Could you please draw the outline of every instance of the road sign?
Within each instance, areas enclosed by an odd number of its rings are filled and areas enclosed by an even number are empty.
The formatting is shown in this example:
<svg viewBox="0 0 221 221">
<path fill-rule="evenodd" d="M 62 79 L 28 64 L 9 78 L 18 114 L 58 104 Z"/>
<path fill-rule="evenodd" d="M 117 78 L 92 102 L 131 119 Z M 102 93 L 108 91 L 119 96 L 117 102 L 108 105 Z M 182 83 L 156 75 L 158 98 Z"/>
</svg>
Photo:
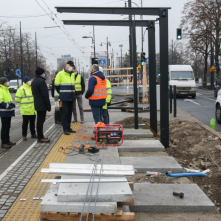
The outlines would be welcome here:
<svg viewBox="0 0 221 221">
<path fill-rule="evenodd" d="M 215 67 L 213 66 L 215 65 L 213 65 L 210 70 L 210 72 L 216 72 L 217 71 Z"/>
<path fill-rule="evenodd" d="M 99 59 L 99 66 L 104 67 L 106 67 L 106 59 Z"/>
<path fill-rule="evenodd" d="M 137 70 L 142 70 L 142 66 L 139 64 L 137 68 Z"/>
</svg>

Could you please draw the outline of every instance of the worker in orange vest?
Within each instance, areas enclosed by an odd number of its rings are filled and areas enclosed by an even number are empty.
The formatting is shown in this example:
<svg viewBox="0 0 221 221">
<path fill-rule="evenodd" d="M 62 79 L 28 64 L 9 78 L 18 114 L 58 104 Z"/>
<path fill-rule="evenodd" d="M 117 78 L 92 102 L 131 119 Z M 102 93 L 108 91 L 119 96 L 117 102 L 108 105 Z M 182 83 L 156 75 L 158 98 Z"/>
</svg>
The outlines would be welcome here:
<svg viewBox="0 0 221 221">
<path fill-rule="evenodd" d="M 106 79 L 103 73 L 99 71 L 99 67 L 97 64 L 93 64 L 92 67 L 91 72 L 91 76 L 88 83 L 88 88 L 86 93 L 85 96 L 86 99 L 89 99 L 89 104 L 91 107 L 92 112 L 95 123 L 96 125 L 98 122 L 102 122 L 102 108 L 106 103 L 107 94 L 106 83 L 107 85 Z"/>
</svg>

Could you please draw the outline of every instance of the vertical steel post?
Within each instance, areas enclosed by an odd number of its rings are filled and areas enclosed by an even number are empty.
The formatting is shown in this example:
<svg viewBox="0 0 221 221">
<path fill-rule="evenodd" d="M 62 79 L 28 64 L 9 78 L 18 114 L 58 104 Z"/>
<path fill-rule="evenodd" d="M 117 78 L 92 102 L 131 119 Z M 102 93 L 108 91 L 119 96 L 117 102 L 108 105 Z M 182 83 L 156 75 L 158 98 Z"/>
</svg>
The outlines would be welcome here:
<svg viewBox="0 0 221 221">
<path fill-rule="evenodd" d="M 35 39 L 36 53 L 36 69 L 38 66 L 37 53 L 37 40 L 36 31 L 35 33 Z"/>
<path fill-rule="evenodd" d="M 172 85 L 170 85 L 170 113 L 172 113 Z"/>
<path fill-rule="evenodd" d="M 129 26 L 129 41 L 130 55 L 130 65 L 132 68 L 133 64 L 133 52 L 132 37 L 132 28 L 133 27 Z M 131 8 L 132 6 L 131 0 L 128 0 L 128 7 Z M 132 15 L 129 15 L 129 21 L 132 21 Z"/>
<path fill-rule="evenodd" d="M 211 45 L 211 68 L 214 64 L 214 48 L 212 42 Z M 214 72 L 210 72 L 211 76 L 211 89 L 214 89 Z"/>
<path fill-rule="evenodd" d="M 150 22 L 148 25 L 148 38 L 149 56 L 149 83 L 150 101 L 150 127 L 156 134 L 157 132 L 157 105 L 156 86 L 156 56 L 155 37 L 155 26 L 154 22 Z"/>
<path fill-rule="evenodd" d="M 160 118 L 161 142 L 164 146 L 165 148 L 169 147 L 169 112 L 168 91 L 168 41 L 168 10 L 166 9 L 160 9 L 160 18 L 159 22 L 160 26 L 160 71 L 161 75 L 160 84 Z"/>
<path fill-rule="evenodd" d="M 94 24 L 93 26 L 93 36 L 94 50 L 94 57 L 96 57 L 95 52 L 95 37 Z"/>
<path fill-rule="evenodd" d="M 136 45 L 136 31 L 135 20 L 134 19 L 132 23 L 132 27 L 133 31 L 132 32 L 133 36 L 132 34 L 133 46 L 133 75 L 134 83 L 133 81 L 134 85 L 134 123 L 135 129 L 138 129 L 138 100 L 137 96 L 138 98 L 137 87 L 137 62 Z"/>
<path fill-rule="evenodd" d="M 172 86 L 174 87 L 173 92 L 174 106 L 174 117 L 176 117 L 177 110 L 176 99 L 176 85 Z"/>
<path fill-rule="evenodd" d="M 21 25 L 21 21 L 20 23 L 20 43 L 21 57 L 21 79 L 23 83 L 23 54 L 22 41 Z"/>
</svg>

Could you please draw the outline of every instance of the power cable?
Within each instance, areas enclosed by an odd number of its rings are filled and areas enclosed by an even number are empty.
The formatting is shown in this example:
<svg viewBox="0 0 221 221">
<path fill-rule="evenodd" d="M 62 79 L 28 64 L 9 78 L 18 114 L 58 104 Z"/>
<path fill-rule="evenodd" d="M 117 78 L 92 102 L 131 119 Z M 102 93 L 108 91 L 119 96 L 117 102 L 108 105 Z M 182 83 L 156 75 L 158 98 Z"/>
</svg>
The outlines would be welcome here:
<svg viewBox="0 0 221 221">
<path fill-rule="evenodd" d="M 13 16 L 0 16 L 0 17 L 7 18 L 24 18 L 37 17 L 47 16 L 47 14 L 42 14 L 44 15 L 33 15 L 21 16 L 17 15 Z"/>
</svg>

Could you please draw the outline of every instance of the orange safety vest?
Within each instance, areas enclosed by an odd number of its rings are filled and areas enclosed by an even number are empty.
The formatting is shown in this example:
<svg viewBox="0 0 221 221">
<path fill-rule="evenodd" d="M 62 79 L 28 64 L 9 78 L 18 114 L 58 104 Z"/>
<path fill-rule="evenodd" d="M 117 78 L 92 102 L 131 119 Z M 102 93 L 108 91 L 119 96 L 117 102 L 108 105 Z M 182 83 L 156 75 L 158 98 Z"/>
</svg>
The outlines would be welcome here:
<svg viewBox="0 0 221 221">
<path fill-rule="evenodd" d="M 106 99 L 107 97 L 106 81 L 106 78 L 103 80 L 100 78 L 94 75 L 91 77 L 95 77 L 97 81 L 97 83 L 94 88 L 94 92 L 93 92 L 92 96 L 89 97 L 89 100 L 93 100 Z"/>
</svg>

